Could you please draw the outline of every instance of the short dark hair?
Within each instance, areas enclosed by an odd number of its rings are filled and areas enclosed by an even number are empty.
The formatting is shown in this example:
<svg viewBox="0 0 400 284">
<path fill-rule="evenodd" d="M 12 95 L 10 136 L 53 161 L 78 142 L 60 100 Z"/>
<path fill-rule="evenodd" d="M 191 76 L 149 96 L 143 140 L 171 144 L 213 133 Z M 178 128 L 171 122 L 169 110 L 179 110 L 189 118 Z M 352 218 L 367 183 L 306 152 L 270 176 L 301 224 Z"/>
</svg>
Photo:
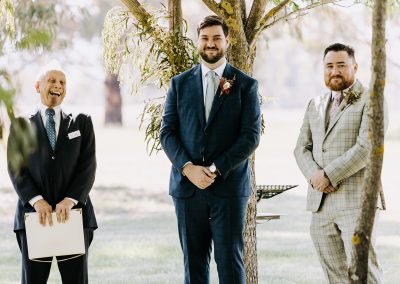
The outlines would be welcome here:
<svg viewBox="0 0 400 284">
<path fill-rule="evenodd" d="M 339 43 L 335 43 L 329 46 L 325 49 L 323 59 L 324 59 L 327 53 L 331 51 L 337 52 L 342 51 L 343 51 L 347 52 L 348 56 L 354 59 L 355 59 L 355 52 L 353 48 L 347 45 L 346 45 Z"/>
<path fill-rule="evenodd" d="M 214 26 L 221 26 L 223 30 L 225 36 L 228 36 L 229 34 L 229 28 L 226 23 L 221 17 L 215 15 L 211 15 L 206 17 L 198 24 L 197 31 L 199 37 L 199 35 L 201 30 L 207 27 Z"/>
</svg>

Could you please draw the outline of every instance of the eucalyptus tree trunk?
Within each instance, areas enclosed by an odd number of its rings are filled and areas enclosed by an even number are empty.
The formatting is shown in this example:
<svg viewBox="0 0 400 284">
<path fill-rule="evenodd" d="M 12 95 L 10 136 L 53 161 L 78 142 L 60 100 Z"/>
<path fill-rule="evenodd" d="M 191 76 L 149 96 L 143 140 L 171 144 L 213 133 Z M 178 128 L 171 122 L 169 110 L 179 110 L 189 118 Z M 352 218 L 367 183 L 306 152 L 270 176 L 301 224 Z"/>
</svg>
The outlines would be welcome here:
<svg viewBox="0 0 400 284">
<path fill-rule="evenodd" d="M 381 191 L 381 173 L 384 149 L 384 94 L 386 67 L 385 36 L 385 29 L 387 5 L 387 0 L 381 0 L 379 1 L 374 1 L 373 22 L 372 49 L 372 61 L 370 89 L 369 130 L 371 145 L 364 183 L 364 193 L 362 209 L 358 219 L 358 223 L 352 239 L 353 247 L 352 262 L 349 271 L 349 282 L 353 284 L 360 284 L 367 283 L 368 267 L 368 257 L 371 238 L 377 205 L 378 195 Z"/>
<path fill-rule="evenodd" d="M 243 251 L 246 274 L 246 278 L 247 284 L 254 284 L 258 283 L 258 271 L 257 248 L 257 236 L 256 225 L 257 207 L 256 188 L 255 165 L 255 154 L 253 154 L 250 159 L 251 175 L 251 185 L 252 193 L 249 200 L 247 209 L 245 230 L 244 233 L 244 251 Z M 251 51 L 243 30 L 239 31 L 232 31 L 231 36 L 237 40 L 228 50 L 228 61 L 233 65 L 249 75 L 252 75 L 255 52 L 255 48 Z"/>
</svg>

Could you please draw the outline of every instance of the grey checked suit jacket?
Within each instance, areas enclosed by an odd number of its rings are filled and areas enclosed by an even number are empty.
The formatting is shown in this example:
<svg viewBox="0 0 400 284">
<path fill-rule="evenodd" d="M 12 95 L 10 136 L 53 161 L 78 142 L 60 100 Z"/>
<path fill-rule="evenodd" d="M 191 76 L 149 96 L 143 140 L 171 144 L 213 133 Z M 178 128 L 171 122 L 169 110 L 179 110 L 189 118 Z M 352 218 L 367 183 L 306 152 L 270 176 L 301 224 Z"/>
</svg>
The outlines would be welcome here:
<svg viewBox="0 0 400 284">
<path fill-rule="evenodd" d="M 315 97 L 309 103 L 304 118 L 300 133 L 294 153 L 298 166 L 307 180 L 319 169 L 323 169 L 337 191 L 331 194 L 337 209 L 351 209 L 361 207 L 364 173 L 368 158 L 370 143 L 368 139 L 368 108 L 369 94 L 357 79 L 352 87 L 353 91 L 361 93 L 361 97 L 349 104 L 346 98 L 343 99 L 335 116 L 326 130 L 325 125 L 327 110 L 331 96 L 330 91 L 323 96 Z M 323 193 L 315 190 L 309 185 L 307 196 L 307 210 L 314 212 L 319 211 Z"/>
</svg>

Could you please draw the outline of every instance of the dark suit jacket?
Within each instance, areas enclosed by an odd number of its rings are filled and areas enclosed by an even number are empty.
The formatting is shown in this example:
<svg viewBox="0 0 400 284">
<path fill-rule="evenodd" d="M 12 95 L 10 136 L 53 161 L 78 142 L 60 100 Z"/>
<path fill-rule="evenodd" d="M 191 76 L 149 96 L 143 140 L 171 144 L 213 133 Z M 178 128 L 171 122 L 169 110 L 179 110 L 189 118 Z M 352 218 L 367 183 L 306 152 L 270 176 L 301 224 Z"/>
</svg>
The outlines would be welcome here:
<svg viewBox="0 0 400 284">
<path fill-rule="evenodd" d="M 170 179 L 170 194 L 177 198 L 186 198 L 191 196 L 196 188 L 181 172 L 185 163 L 189 161 L 196 165 L 209 166 L 214 162 L 221 175 L 207 190 L 212 190 L 215 195 L 223 197 L 240 196 L 249 196 L 251 192 L 250 187 L 250 171 L 248 159 L 259 144 L 260 132 L 260 108 L 257 81 L 229 64 L 228 63 L 223 73 L 223 77 L 229 80 L 236 76 L 229 95 L 221 94 L 218 87 L 207 124 L 205 118 L 205 113 L 202 82 L 201 66 L 199 65 L 173 78 L 167 95 L 160 134 L 161 143 L 165 152 L 172 163 L 172 167 Z"/>
<path fill-rule="evenodd" d="M 26 164 L 18 174 L 12 171 L 9 165 L 9 174 L 15 189 L 19 197 L 17 205 L 14 223 L 14 230 L 25 229 L 24 218 L 24 213 L 29 212 L 35 212 L 34 208 L 29 204 L 29 200 L 38 195 L 42 195 L 45 200 L 55 209 L 56 204 L 66 197 L 73 198 L 79 202 L 74 208 L 83 208 L 83 224 L 85 228 L 97 228 L 97 224 L 92 204 L 89 197 L 89 193 L 92 187 L 95 177 L 96 166 L 95 147 L 95 139 L 93 127 L 90 116 L 84 114 L 80 114 L 76 116 L 62 112 L 58 136 L 54 152 L 51 148 L 47 134 L 39 111 L 29 118 L 30 124 L 36 131 L 37 145 L 36 150 L 30 155 Z M 8 142 L 9 148 L 18 134 L 11 124 L 10 134 Z M 81 136 L 69 140 L 68 134 L 78 130 L 81 132 Z M 8 151 L 8 160 L 10 160 L 10 151 Z"/>
</svg>

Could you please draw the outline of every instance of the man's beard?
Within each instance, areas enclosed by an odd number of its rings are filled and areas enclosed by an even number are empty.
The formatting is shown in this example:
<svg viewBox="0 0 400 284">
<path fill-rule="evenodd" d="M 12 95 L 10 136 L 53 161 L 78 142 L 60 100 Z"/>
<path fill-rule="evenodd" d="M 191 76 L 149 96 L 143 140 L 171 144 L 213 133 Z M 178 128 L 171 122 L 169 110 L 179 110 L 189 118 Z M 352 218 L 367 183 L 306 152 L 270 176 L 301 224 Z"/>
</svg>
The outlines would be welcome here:
<svg viewBox="0 0 400 284">
<path fill-rule="evenodd" d="M 328 82 L 326 82 L 326 86 L 333 91 L 341 91 L 346 89 L 351 86 L 354 80 L 350 81 L 347 80 L 341 76 L 336 76 L 334 77 L 330 77 Z M 333 80 L 335 78 L 339 78 L 342 80 L 338 80 L 340 81 L 334 83 Z"/>
<path fill-rule="evenodd" d="M 214 49 L 208 49 L 204 50 L 205 49 L 201 50 L 200 49 L 199 53 L 203 60 L 210 64 L 213 64 L 217 62 L 222 58 L 224 57 L 224 53 L 222 50 Z M 207 50 L 214 50 L 218 52 L 216 54 L 211 56 L 206 53 Z"/>
</svg>

